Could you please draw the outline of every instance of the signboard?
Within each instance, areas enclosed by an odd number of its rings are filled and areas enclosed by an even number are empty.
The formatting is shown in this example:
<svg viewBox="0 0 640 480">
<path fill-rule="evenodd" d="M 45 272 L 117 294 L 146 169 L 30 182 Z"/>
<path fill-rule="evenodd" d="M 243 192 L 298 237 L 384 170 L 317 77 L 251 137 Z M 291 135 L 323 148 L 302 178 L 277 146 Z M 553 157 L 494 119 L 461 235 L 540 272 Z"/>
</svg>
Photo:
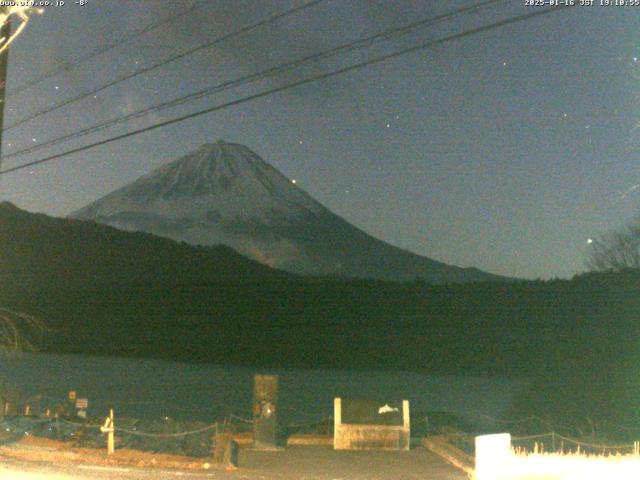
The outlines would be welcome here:
<svg viewBox="0 0 640 480">
<path fill-rule="evenodd" d="M 410 430 L 409 401 L 384 401 L 334 398 L 334 450 L 408 450 L 410 446 Z"/>
</svg>

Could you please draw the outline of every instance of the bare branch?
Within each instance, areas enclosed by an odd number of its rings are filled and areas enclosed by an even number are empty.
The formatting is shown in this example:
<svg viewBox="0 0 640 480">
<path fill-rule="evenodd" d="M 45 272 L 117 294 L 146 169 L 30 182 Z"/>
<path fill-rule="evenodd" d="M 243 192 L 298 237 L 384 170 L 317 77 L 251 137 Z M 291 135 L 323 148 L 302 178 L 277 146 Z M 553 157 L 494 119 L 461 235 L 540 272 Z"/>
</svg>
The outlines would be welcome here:
<svg viewBox="0 0 640 480">
<path fill-rule="evenodd" d="M 634 219 L 628 226 L 612 232 L 593 242 L 590 257 L 587 262 L 587 266 L 592 270 L 605 271 L 620 271 L 632 269 L 640 269 L 640 216 Z"/>
<path fill-rule="evenodd" d="M 33 316 L 0 307 L 0 349 L 5 353 L 20 350 L 34 350 L 35 346 L 34 337 L 40 336 L 50 330 L 43 321 Z"/>
</svg>

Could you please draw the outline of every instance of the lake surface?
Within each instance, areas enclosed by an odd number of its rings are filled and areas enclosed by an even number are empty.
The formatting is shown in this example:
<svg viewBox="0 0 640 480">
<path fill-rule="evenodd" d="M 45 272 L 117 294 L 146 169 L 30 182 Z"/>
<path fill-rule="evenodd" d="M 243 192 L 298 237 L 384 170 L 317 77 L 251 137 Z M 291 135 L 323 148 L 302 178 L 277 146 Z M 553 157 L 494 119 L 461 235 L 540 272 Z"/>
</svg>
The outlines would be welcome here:
<svg viewBox="0 0 640 480">
<path fill-rule="evenodd" d="M 41 395 L 41 407 L 65 401 L 69 390 L 77 390 L 78 396 L 89 398 L 89 415 L 103 417 L 112 406 L 118 416 L 141 418 L 158 418 L 166 416 L 178 419 L 209 422 L 222 419 L 231 414 L 250 420 L 253 391 L 253 375 L 257 373 L 279 374 L 279 416 L 281 424 L 311 423 L 332 416 L 333 397 L 369 398 L 382 400 L 409 399 L 413 419 L 426 412 L 439 411 L 474 417 L 486 416 L 497 418 L 509 408 L 516 395 L 528 386 L 526 381 L 483 377 L 439 376 L 397 371 L 306 370 L 298 369 L 270 370 L 190 364 L 164 361 L 30 353 L 21 353 L 0 360 L 0 376 L 10 388 L 19 391 L 24 399 Z"/>
</svg>

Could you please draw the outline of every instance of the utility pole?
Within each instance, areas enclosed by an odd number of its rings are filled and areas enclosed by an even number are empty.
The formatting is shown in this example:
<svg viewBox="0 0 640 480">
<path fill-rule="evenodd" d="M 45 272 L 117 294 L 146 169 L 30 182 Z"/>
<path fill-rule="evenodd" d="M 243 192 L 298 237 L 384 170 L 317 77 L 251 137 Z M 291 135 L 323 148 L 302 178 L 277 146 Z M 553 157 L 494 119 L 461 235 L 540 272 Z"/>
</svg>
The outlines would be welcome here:
<svg viewBox="0 0 640 480">
<path fill-rule="evenodd" d="M 3 155 L 2 145 L 4 122 L 5 100 L 8 64 L 9 48 L 5 48 L 4 51 L 0 52 L 0 172 L 2 169 L 2 153 Z M 5 39 L 5 42 L 8 42 L 11 34 L 11 25 L 10 16 L 7 16 L 0 29 L 0 37 Z M 3 6 L 0 11 L 1 16 L 6 15 L 9 7 Z"/>
</svg>

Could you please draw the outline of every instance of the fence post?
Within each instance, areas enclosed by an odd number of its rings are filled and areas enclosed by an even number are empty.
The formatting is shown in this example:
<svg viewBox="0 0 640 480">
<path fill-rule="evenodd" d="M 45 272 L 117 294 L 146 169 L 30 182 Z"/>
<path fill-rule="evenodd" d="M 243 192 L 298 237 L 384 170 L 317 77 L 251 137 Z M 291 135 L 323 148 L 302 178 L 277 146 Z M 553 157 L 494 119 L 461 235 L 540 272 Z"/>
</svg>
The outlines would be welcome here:
<svg viewBox="0 0 640 480">
<path fill-rule="evenodd" d="M 108 435 L 108 454 L 112 454 L 114 453 L 115 445 L 114 430 L 115 432 L 114 418 L 114 414 L 113 409 L 110 409 L 110 412 L 111 430 Z"/>
<path fill-rule="evenodd" d="M 107 453 L 110 455 L 114 453 L 115 447 L 114 430 L 115 432 L 114 418 L 114 414 L 113 409 L 110 409 L 109 416 L 105 420 L 104 425 L 100 429 L 102 433 L 107 433 Z"/>
<path fill-rule="evenodd" d="M 219 433 L 216 423 L 216 431 L 214 439 L 214 462 L 219 465 L 223 466 L 228 471 L 232 471 L 237 469 L 238 463 L 238 445 L 233 438 L 233 434 L 225 428 Z"/>
</svg>

